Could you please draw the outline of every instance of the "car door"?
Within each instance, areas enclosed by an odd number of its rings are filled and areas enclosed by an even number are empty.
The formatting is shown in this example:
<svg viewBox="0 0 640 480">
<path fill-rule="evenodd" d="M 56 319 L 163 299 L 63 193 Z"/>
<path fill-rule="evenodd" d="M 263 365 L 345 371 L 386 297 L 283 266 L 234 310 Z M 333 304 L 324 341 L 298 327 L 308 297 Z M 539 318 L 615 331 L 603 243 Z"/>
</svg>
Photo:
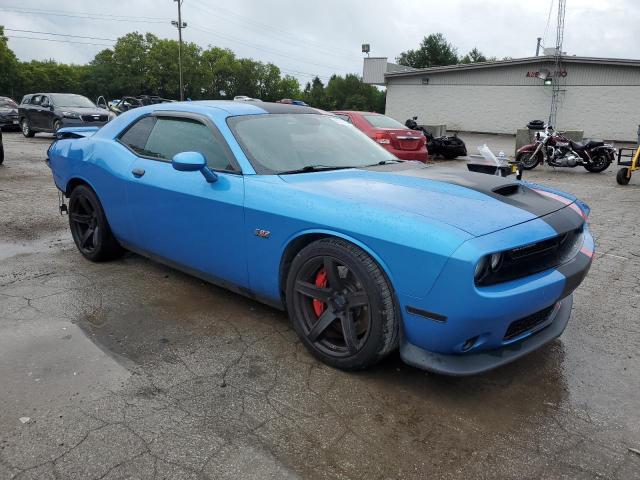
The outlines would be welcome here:
<svg viewBox="0 0 640 480">
<path fill-rule="evenodd" d="M 34 95 L 29 103 L 26 107 L 25 113 L 31 128 L 39 128 L 38 121 L 39 123 L 39 115 L 40 103 L 42 99 L 42 95 Z"/>
<path fill-rule="evenodd" d="M 38 128 L 46 130 L 51 130 L 53 129 L 52 125 L 54 116 L 53 109 L 53 105 L 50 97 L 43 95 L 41 99 L 37 114 L 38 120 Z"/>
<path fill-rule="evenodd" d="M 196 115 L 172 112 L 157 114 L 145 121 L 152 125 L 144 146 L 128 146 L 136 154 L 127 184 L 127 198 L 132 221 L 136 228 L 135 246 L 145 253 L 205 274 L 213 280 L 228 282 L 238 286 L 248 286 L 248 280 L 244 238 L 244 179 L 231 151 L 220 133 L 209 119 Z M 186 172 L 174 170 L 170 159 L 176 154 L 185 151 L 196 151 L 203 154 L 209 167 L 217 173 L 217 181 L 208 184 L 201 172 Z"/>
</svg>

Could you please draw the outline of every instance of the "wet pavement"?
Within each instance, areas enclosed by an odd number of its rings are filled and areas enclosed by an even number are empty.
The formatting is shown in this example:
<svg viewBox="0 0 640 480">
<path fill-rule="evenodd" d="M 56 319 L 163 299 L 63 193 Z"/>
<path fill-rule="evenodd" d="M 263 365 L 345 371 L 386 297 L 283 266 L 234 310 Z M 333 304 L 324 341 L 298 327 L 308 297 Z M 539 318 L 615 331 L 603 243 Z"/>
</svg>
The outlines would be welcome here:
<svg viewBox="0 0 640 480">
<path fill-rule="evenodd" d="M 205 479 L 326 478 L 330 479 L 463 478 L 579 478 L 640 479 L 640 456 L 629 449 L 640 449 L 640 234 L 640 181 L 635 178 L 627 188 L 616 185 L 614 167 L 597 176 L 582 169 L 553 170 L 543 166 L 526 177 L 575 193 L 592 206 L 591 227 L 598 244 L 592 270 L 575 295 L 573 317 L 564 335 L 544 348 L 506 367 L 472 378 L 446 378 L 405 366 L 395 354 L 368 372 L 342 373 L 315 361 L 300 344 L 283 313 L 132 254 L 112 263 L 91 264 L 76 252 L 64 218 L 57 213 L 57 194 L 43 159 L 51 138 L 24 139 L 20 134 L 5 133 L 6 160 L 0 174 L 0 479 Z M 469 136 L 471 142 L 509 142 L 503 138 Z M 464 162 L 453 162 L 453 168 L 464 168 Z"/>
</svg>

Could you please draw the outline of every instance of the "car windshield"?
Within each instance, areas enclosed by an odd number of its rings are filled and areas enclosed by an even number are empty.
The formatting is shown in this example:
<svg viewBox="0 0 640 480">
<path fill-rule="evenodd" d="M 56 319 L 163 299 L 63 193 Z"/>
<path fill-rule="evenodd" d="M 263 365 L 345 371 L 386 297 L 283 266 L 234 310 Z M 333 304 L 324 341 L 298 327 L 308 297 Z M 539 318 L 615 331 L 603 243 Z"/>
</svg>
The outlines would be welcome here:
<svg viewBox="0 0 640 480">
<path fill-rule="evenodd" d="M 363 115 L 366 121 L 374 127 L 379 128 L 386 128 L 403 129 L 407 128 L 399 122 L 389 117 L 382 115 Z"/>
<path fill-rule="evenodd" d="M 0 98 L 0 108 L 9 108 L 13 109 L 18 107 L 18 105 L 12 100 L 8 98 Z"/>
<path fill-rule="evenodd" d="M 80 95 L 68 94 L 54 94 L 50 96 L 54 105 L 58 107 L 63 107 L 96 108 L 95 104 L 85 97 Z"/>
<path fill-rule="evenodd" d="M 268 114 L 264 115 L 251 115 L 232 117 L 228 119 L 229 126 L 258 173 L 277 173 L 292 172 L 304 169 L 324 169 L 368 166 L 397 160 L 394 156 L 374 142 L 359 130 L 346 122 L 332 115 L 316 114 Z"/>
</svg>

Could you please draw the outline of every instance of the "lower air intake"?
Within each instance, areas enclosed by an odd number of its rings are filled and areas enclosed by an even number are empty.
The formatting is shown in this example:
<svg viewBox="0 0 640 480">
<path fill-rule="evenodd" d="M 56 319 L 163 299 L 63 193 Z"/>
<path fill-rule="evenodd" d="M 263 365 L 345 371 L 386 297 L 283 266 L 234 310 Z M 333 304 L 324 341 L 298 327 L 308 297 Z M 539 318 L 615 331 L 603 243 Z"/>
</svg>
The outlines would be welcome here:
<svg viewBox="0 0 640 480">
<path fill-rule="evenodd" d="M 513 322 L 509 326 L 504 336 L 503 340 L 507 341 L 515 338 L 533 329 L 547 320 L 555 307 L 555 304 L 533 314 Z"/>
</svg>

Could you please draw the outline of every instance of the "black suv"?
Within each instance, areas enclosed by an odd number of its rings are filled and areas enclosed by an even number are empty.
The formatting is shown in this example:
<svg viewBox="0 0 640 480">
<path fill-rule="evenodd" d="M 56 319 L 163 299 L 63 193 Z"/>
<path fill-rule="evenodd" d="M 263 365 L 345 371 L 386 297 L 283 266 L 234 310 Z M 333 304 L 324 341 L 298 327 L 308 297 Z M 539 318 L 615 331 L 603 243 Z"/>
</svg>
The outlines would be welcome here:
<svg viewBox="0 0 640 480">
<path fill-rule="evenodd" d="M 102 126 L 116 116 L 106 110 L 99 108 L 87 98 L 81 95 L 60 93 L 38 93 L 24 96 L 19 106 L 19 120 L 22 132 L 27 137 L 33 137 L 36 132 L 47 132 L 52 133 L 63 127 L 80 126 Z"/>
</svg>

